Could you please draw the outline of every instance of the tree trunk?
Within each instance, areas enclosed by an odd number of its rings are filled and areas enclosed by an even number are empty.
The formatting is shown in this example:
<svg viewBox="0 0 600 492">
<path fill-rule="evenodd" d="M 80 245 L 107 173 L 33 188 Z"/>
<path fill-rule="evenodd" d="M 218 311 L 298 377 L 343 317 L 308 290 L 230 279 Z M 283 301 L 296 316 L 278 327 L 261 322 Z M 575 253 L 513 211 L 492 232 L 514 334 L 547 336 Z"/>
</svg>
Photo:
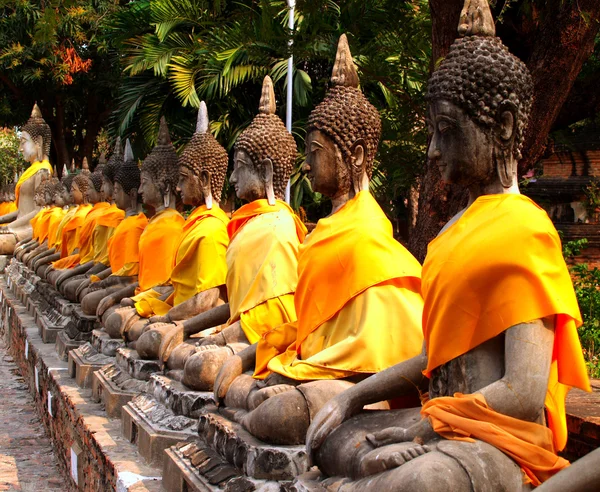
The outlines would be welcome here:
<svg viewBox="0 0 600 492">
<path fill-rule="evenodd" d="M 70 165 L 70 156 L 66 141 L 65 134 L 66 130 L 65 125 L 65 112 L 63 102 L 61 96 L 57 94 L 56 99 L 56 115 L 53 138 L 55 147 L 57 154 L 57 162 L 51 163 L 58 169 L 62 169 L 63 164 L 67 164 L 67 169 Z"/>
<path fill-rule="evenodd" d="M 520 169 L 528 169 L 539 159 L 545 148 L 548 135 L 585 61 L 592 52 L 600 24 L 600 3 L 596 0 L 580 0 L 576 2 L 528 0 L 526 10 L 524 2 L 512 5 L 505 15 L 504 23 L 497 25 L 497 33 L 512 51 L 524 60 L 532 75 L 535 89 L 531 118 L 524 145 L 523 159 L 520 164 Z M 419 195 L 419 213 L 416 225 L 410 235 L 409 248 L 420 261 L 424 260 L 428 243 L 435 237 L 441 228 L 466 202 L 466 191 L 460 187 L 441 184 L 437 167 L 426 164 Z M 435 63 L 446 54 L 457 34 L 457 27 L 463 0 L 429 0 L 432 20 L 432 52 Z M 503 2 L 498 2 L 497 10 L 503 7 Z"/>
</svg>

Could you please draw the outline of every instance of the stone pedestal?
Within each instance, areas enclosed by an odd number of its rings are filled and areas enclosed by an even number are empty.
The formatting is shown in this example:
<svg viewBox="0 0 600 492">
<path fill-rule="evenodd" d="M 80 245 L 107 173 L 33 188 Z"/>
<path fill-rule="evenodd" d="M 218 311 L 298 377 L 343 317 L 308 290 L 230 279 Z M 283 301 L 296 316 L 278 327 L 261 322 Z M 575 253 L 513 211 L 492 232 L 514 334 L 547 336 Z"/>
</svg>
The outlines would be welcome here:
<svg viewBox="0 0 600 492">
<path fill-rule="evenodd" d="M 181 441 L 194 441 L 197 437 L 198 420 L 176 415 L 172 411 L 160 404 L 155 400 L 144 394 L 140 394 L 134 398 L 122 408 L 121 414 L 123 435 L 127 439 L 138 446 L 139 453 L 153 466 L 161 466 L 163 462 L 163 450 Z"/>
<path fill-rule="evenodd" d="M 70 351 L 68 356 L 69 368 L 69 374 L 77 383 L 80 388 L 92 388 L 92 377 L 94 372 L 109 364 L 114 362 L 114 357 L 109 357 L 95 351 L 88 341 L 83 345 Z"/>
<path fill-rule="evenodd" d="M 59 359 L 66 362 L 68 361 L 68 355 L 71 350 L 77 348 L 85 343 L 84 341 L 75 341 L 70 339 L 64 331 L 62 331 L 57 334 L 56 338 L 55 347 L 56 352 Z"/>
<path fill-rule="evenodd" d="M 92 346 L 97 352 L 107 356 L 115 357 L 117 349 L 121 348 L 126 346 L 124 340 L 120 339 L 114 339 L 109 336 L 103 329 L 94 329 L 92 333 Z"/>
<path fill-rule="evenodd" d="M 121 409 L 125 405 L 135 396 L 147 390 L 148 382 L 135 379 L 122 369 L 116 363 L 105 366 L 93 373 L 92 391 L 94 400 L 104 403 L 105 409 L 108 416 L 114 418 L 121 418 Z"/>
<path fill-rule="evenodd" d="M 138 380 L 144 381 L 148 381 L 152 374 L 163 371 L 159 360 L 145 360 L 140 358 L 136 351 L 125 347 L 123 347 L 116 350 L 116 363 L 132 377 Z"/>
</svg>

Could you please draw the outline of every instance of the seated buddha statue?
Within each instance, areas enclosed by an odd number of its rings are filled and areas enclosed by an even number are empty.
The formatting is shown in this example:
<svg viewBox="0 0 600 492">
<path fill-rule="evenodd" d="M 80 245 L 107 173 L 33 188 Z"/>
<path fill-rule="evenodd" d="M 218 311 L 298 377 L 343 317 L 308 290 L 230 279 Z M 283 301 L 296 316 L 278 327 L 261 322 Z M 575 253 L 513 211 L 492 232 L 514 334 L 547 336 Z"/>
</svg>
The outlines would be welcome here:
<svg viewBox="0 0 600 492">
<path fill-rule="evenodd" d="M 18 209 L 6 215 L 0 216 L 0 224 L 10 223 L 0 227 L 0 254 L 12 254 L 16 245 L 20 240 L 31 238 L 32 230 L 30 220 L 36 215 L 39 210 L 34 201 L 35 190 L 41 183 L 52 175 L 53 170 L 47 158 L 50 152 L 51 136 L 51 131 L 49 126 L 45 121 L 38 106 L 35 103 L 30 118 L 21 130 L 19 150 L 25 160 L 31 164 L 20 176 L 15 187 L 15 202 Z"/>
<path fill-rule="evenodd" d="M 92 209 L 94 204 L 100 200 L 100 195 L 94 188 L 89 169 L 84 168 L 81 172 L 75 175 L 71 184 L 71 191 L 73 202 L 77 205 L 69 219 L 63 226 L 61 236 L 61 255 L 60 259 L 53 262 L 50 270 L 46 274 L 46 278 L 53 286 L 65 269 L 75 266 L 79 263 L 80 234 L 84 223 L 87 216 Z"/>
<path fill-rule="evenodd" d="M 126 143 L 125 161 L 117 166 L 112 177 L 104 169 L 105 179 L 113 179 L 112 193 L 116 206 L 125 211 L 125 218 L 118 226 L 108 243 L 109 267 L 91 278 L 87 288 L 77 294 L 82 297 L 81 303 L 83 312 L 88 315 L 95 315 L 99 302 L 109 295 L 137 282 L 139 270 L 139 248 L 140 238 L 149 221 L 141 210 L 140 196 L 138 190 L 140 183 L 140 170 L 134 158 L 128 139 Z M 114 161 L 117 148 L 106 167 Z M 119 160 L 124 161 L 122 152 Z"/>
<path fill-rule="evenodd" d="M 58 178 L 51 178 L 40 185 L 39 190 L 41 194 L 40 198 L 44 205 L 40 212 L 31 220 L 33 231 L 33 239 L 27 244 L 23 244 L 19 243 L 15 249 L 15 256 L 30 267 L 34 258 L 48 250 L 54 242 L 58 226 L 64 215 L 63 207 L 57 204 L 54 199 L 55 191 L 61 184 Z"/>
<path fill-rule="evenodd" d="M 518 191 L 517 167 L 532 105 L 532 79 L 525 65 L 495 37 L 495 27 L 488 4 L 483 0 L 467 0 L 462 12 L 458 38 L 431 77 L 427 91 L 430 138 L 428 157 L 446 182 L 463 184 L 469 191 L 468 206 L 451 219 L 429 246 L 422 274 L 424 346 L 421 353 L 355 385 L 328 402 L 313 419 L 307 437 L 307 452 L 327 477 L 328 490 L 529 490 L 569 465 L 558 453 L 566 444 L 565 396 L 572 385 L 589 391 L 590 386 L 577 333 L 581 318 L 558 234 L 545 211 Z M 360 410 L 369 403 L 421 393 L 422 406 L 367 414 Z"/>
<path fill-rule="evenodd" d="M 62 208 L 63 213 L 62 217 L 55 230 L 49 229 L 48 249 L 31 258 L 29 263 L 32 269 L 42 278 L 46 278 L 46 271 L 51 267 L 51 263 L 60 259 L 61 255 L 62 241 L 62 233 L 65 226 L 71 219 L 77 211 L 77 205 L 73 202 L 73 198 L 71 192 L 71 185 L 75 175 L 63 171 L 63 176 L 56 186 L 53 191 L 53 200 L 55 205 Z"/>
<path fill-rule="evenodd" d="M 236 412 L 235 416 L 255 437 L 271 443 L 286 444 L 303 443 L 312 418 L 327 401 L 359 381 L 418 354 L 422 344 L 421 320 L 423 305 L 420 289 L 421 265 L 394 237 L 392 225 L 368 190 L 381 131 L 380 114 L 360 91 L 358 78 L 346 37 L 342 35 L 339 42 L 329 90 L 324 100 L 311 113 L 307 125 L 305 170 L 315 191 L 331 198 L 332 213 L 320 220 L 300 248 L 298 259 L 298 284 L 295 295 L 296 321 L 278 326 L 262 336 L 258 343 L 240 352 L 228 360 L 220 371 L 215 384 L 215 397 L 220 404 L 249 412 Z M 241 372 L 254 370 L 254 377 Z M 375 408 L 389 408 L 386 402 Z"/>
<path fill-rule="evenodd" d="M 113 210 L 118 209 L 114 197 L 114 176 L 118 169 L 123 163 L 123 151 L 120 137 L 117 137 L 112 155 L 107 162 L 104 151 L 99 159 L 98 167 L 100 170 L 102 178 L 102 183 L 101 192 L 105 200 L 110 203 Z M 79 283 L 76 294 L 77 299 L 80 301 L 86 293 L 91 281 L 91 277 L 98 278 L 94 275 L 89 275 Z M 96 275 L 104 278 L 110 274 L 110 266 L 108 266 Z M 106 244 L 106 253 L 108 256 L 108 241 Z"/>
<path fill-rule="evenodd" d="M 15 202 L 14 192 L 15 188 L 15 183 L 10 183 L 2 186 L 0 197 L 1 201 L 0 206 L 0 217 L 7 215 L 17 210 L 17 206 Z"/>
<path fill-rule="evenodd" d="M 166 122 L 163 116 L 161 120 L 157 144 L 142 163 L 139 192 L 146 207 L 155 211 L 140 237 L 138 259 L 138 281 L 126 286 L 106 296 L 99 302 L 96 313 L 103 323 L 105 329 L 112 338 L 121 338 L 121 329 L 125 322 L 136 315 L 134 296 L 152 289 L 158 292 L 169 288 L 169 278 L 183 230 L 184 219 L 176 209 L 176 190 L 178 178 L 178 162 L 177 155 L 170 139 Z"/>
<path fill-rule="evenodd" d="M 30 221 L 32 228 L 32 234 L 31 238 L 20 241 L 16 244 L 13 254 L 18 259 L 26 263 L 30 255 L 38 253 L 45 243 L 47 239 L 48 223 L 49 216 L 52 211 L 53 202 L 50 190 L 50 180 L 45 180 L 36 190 L 34 196 L 34 202 L 39 209 L 37 213 Z"/>
<path fill-rule="evenodd" d="M 172 291 L 162 295 L 168 298 L 162 300 L 159 293 L 152 290 L 140 295 L 135 305 L 137 316 L 130 320 L 124 332 L 127 341 L 136 342 L 135 347 L 141 358 L 156 359 L 164 331 L 177 330 L 175 325 L 166 323 L 184 320 L 224 303 L 221 292 L 224 288 L 227 273 L 226 252 L 229 241 L 227 230 L 229 219 L 219 205 L 228 163 L 228 154 L 210 132 L 206 104 L 201 101 L 195 132 L 179 159 L 179 181 L 178 188 L 183 204 L 194 208 L 186 220 L 170 277 Z M 156 327 L 156 322 L 162 322 L 162 326 Z"/>
<path fill-rule="evenodd" d="M 124 216 L 124 211 L 118 208 L 112 201 L 112 196 L 107 196 L 105 191 L 112 193 L 112 189 L 107 190 L 103 174 L 104 164 L 100 162 L 91 176 L 94 188 L 100 195 L 100 202 L 96 203 L 94 207 L 86 217 L 80 233 L 79 264 L 63 273 L 57 281 L 57 285 L 66 297 L 73 302 L 77 302 L 77 288 L 91 276 L 106 270 L 109 263 L 108 250 L 108 243 Z"/>
<path fill-rule="evenodd" d="M 234 169 L 229 181 L 235 188 L 237 196 L 246 203 L 234 213 L 227 227 L 229 242 L 226 254 L 227 271 L 226 284 L 228 305 L 220 306 L 176 324 L 178 329 L 163 337 L 159 353 L 168 370 L 167 374 L 181 381 L 192 390 L 203 391 L 212 389 L 217 372 L 224 361 L 234 353 L 256 342 L 264 334 L 282 323 L 295 320 L 296 316 L 293 300 L 297 282 L 297 251 L 306 233 L 304 225 L 283 200 L 285 189 L 296 158 L 296 143 L 276 114 L 275 97 L 271 79 L 267 76 L 264 80 L 258 114 L 236 141 L 234 149 Z M 201 346 L 195 346 L 193 338 L 181 343 L 192 335 L 206 329 L 213 335 L 202 338 Z M 224 329 L 213 329 L 226 322 Z"/>
<path fill-rule="evenodd" d="M 55 286 L 65 297 L 73 302 L 76 301 L 75 293 L 77 287 L 86 273 L 92 274 L 97 273 L 106 268 L 104 263 L 108 263 L 107 254 L 107 242 L 124 215 L 122 211 L 110 205 L 104 198 L 102 191 L 102 171 L 97 168 L 94 172 L 88 175 L 90 184 L 87 190 L 87 200 L 94 205 L 83 221 L 78 234 L 78 243 L 77 252 L 70 257 L 61 260 L 53 265 L 55 269 L 61 269 L 62 271 L 55 281 Z"/>
</svg>

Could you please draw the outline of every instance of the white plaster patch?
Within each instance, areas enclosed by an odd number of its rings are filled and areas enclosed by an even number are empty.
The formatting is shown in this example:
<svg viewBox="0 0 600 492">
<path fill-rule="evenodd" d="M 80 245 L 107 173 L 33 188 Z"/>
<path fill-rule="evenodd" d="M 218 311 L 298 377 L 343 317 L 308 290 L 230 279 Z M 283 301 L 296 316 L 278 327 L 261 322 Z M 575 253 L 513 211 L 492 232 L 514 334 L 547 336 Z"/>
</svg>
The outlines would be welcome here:
<svg viewBox="0 0 600 492">
<path fill-rule="evenodd" d="M 35 383 L 36 391 L 40 392 L 39 391 L 39 370 L 37 366 L 35 366 Z"/>
<path fill-rule="evenodd" d="M 71 468 L 70 470 L 71 476 L 75 483 L 78 485 L 78 460 L 77 455 L 72 446 L 70 449 L 71 464 Z"/>
<path fill-rule="evenodd" d="M 28 341 L 29 340 L 26 340 L 25 347 L 25 358 L 28 359 L 29 346 Z"/>
<path fill-rule="evenodd" d="M 144 476 L 130 472 L 125 471 L 123 472 L 119 472 L 118 475 L 116 487 L 117 492 L 127 492 L 131 486 L 141 481 L 146 480 L 152 480 L 157 481 L 163 479 L 160 477 L 152 477 Z"/>
<path fill-rule="evenodd" d="M 47 398 L 48 408 L 48 412 L 51 417 L 53 417 L 52 408 L 52 400 L 53 396 L 51 392 L 49 391 L 48 390 Z"/>
</svg>

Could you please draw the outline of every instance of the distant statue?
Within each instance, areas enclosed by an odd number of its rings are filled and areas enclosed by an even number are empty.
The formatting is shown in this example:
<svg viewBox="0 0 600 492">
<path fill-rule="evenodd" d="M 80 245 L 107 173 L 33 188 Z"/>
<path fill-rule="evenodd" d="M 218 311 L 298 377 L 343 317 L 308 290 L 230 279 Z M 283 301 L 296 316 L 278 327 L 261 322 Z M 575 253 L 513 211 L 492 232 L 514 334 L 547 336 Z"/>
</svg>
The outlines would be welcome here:
<svg viewBox="0 0 600 492">
<path fill-rule="evenodd" d="M 51 131 L 49 126 L 45 121 L 37 104 L 34 105 L 30 118 L 21 130 L 19 150 L 22 154 L 25 160 L 31 163 L 18 179 L 15 189 L 15 202 L 17 206 L 17 210 L 6 215 L 0 217 L 0 224 L 10 223 L 0 227 L 0 233 L 5 234 L 0 236 L 0 254 L 12 254 L 17 242 L 31 237 L 33 232 L 30 222 L 40 209 L 34 202 L 34 194 L 40 183 L 52 176 L 53 169 L 48 160 L 51 142 Z"/>
</svg>

